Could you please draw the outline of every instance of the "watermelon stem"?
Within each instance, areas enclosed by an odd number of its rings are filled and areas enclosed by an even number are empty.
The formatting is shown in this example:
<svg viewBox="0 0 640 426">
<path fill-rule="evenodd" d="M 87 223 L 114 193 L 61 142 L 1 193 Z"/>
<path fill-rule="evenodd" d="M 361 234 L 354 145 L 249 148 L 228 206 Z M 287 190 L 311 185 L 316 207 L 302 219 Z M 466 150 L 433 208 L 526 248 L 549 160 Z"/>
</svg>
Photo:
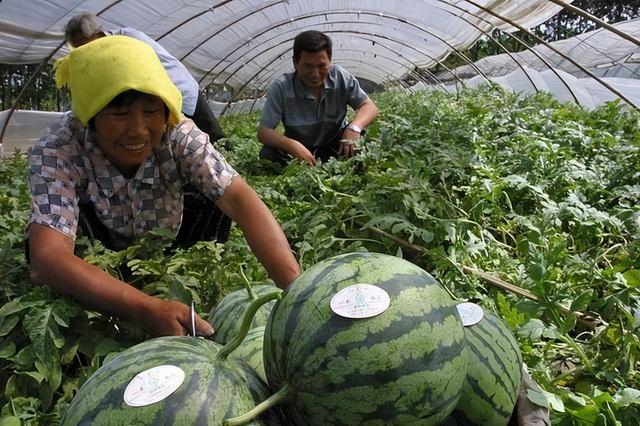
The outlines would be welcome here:
<svg viewBox="0 0 640 426">
<path fill-rule="evenodd" d="M 244 284 L 248 294 L 250 300 L 255 300 L 256 298 L 255 293 L 254 293 L 251 285 L 250 282 L 246 276 L 242 267 L 241 265 L 240 267 L 240 273 L 242 277 L 244 280 Z"/>
<path fill-rule="evenodd" d="M 234 350 L 240 345 L 245 338 L 251 326 L 255 314 L 260 307 L 266 303 L 272 300 L 281 298 L 281 291 L 275 287 L 274 290 L 259 297 L 252 301 L 247 308 L 242 319 L 241 325 L 234 337 L 224 346 L 221 349 L 216 356 L 216 359 L 223 360 Z"/>
<path fill-rule="evenodd" d="M 288 397 L 291 389 L 286 383 L 283 387 L 273 394 L 268 398 L 254 407 L 253 409 L 239 416 L 223 420 L 223 426 L 232 426 L 244 424 L 276 405 L 283 400 Z"/>
</svg>

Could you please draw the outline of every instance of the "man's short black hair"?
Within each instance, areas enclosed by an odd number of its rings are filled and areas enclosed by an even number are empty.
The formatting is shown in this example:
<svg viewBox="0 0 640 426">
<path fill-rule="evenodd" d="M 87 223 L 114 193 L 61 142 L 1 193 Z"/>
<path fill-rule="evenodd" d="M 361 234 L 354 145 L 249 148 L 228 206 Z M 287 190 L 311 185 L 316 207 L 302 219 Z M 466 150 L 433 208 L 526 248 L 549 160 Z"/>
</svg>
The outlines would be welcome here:
<svg viewBox="0 0 640 426">
<path fill-rule="evenodd" d="M 305 31 L 297 35 L 294 40 L 293 51 L 293 58 L 294 62 L 298 61 L 303 51 L 313 53 L 322 51 L 326 51 L 330 60 L 332 56 L 332 41 L 327 35 L 319 31 L 309 30 L 310 31 Z"/>
</svg>

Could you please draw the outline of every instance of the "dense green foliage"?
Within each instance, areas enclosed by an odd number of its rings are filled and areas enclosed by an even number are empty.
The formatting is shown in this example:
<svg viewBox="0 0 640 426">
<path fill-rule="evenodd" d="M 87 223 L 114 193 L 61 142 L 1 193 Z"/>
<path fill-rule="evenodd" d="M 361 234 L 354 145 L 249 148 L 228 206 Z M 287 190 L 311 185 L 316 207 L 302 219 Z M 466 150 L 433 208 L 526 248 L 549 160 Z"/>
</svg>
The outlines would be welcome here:
<svg viewBox="0 0 640 426">
<path fill-rule="evenodd" d="M 279 173 L 255 160 L 259 147 L 255 137 L 258 115 L 229 117 L 221 122 L 229 136 L 225 154 L 261 195 L 282 225 L 304 269 L 335 254 L 365 250 L 401 255 L 433 274 L 458 298 L 472 300 L 497 313 L 518 335 L 519 344 L 530 373 L 546 392 L 530 395 L 551 407 L 555 424 L 639 424 L 640 375 L 637 368 L 640 355 L 640 134 L 638 113 L 623 112 L 615 103 L 590 112 L 569 104 L 561 105 L 544 95 L 523 98 L 489 89 L 450 94 L 383 94 L 376 99 L 381 111 L 359 156 L 345 161 L 330 161 L 314 169 L 295 163 Z M 9 424 L 55 424 L 77 387 L 111 355 L 145 338 L 131 326 L 88 310 L 29 282 L 23 254 L 23 234 L 28 212 L 25 159 L 14 157 L 0 161 L 0 290 L 4 305 L 0 310 L 0 415 Z M 118 275 L 118 264 L 129 262 L 136 283 L 148 292 L 189 302 L 193 298 L 200 313 L 205 315 L 220 297 L 244 285 L 243 273 L 251 283 L 265 283 L 268 279 L 236 228 L 225 246 L 202 243 L 168 258 L 162 255 L 163 240 L 151 236 L 125 251 L 115 254 L 81 239 L 87 259 Z M 527 290 L 532 297 L 524 298 L 496 288 L 467 268 L 479 269 Z M 579 320 L 571 312 L 583 312 Z"/>
<path fill-rule="evenodd" d="M 56 111 L 60 109 L 65 102 L 62 98 L 63 93 L 56 88 L 54 74 L 52 65 L 46 64 L 42 66 L 38 64 L 18 65 L 0 64 L 0 110 L 11 109 L 20 94 L 20 98 L 16 107 L 19 109 L 31 109 L 51 111 Z"/>
</svg>

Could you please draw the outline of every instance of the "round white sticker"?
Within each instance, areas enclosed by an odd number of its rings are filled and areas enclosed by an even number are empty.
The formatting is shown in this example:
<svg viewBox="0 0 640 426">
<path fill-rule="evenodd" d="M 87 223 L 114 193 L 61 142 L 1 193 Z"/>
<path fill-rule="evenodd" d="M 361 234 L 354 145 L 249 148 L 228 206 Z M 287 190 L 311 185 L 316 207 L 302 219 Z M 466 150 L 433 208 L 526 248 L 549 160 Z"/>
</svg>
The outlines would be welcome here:
<svg viewBox="0 0 640 426">
<path fill-rule="evenodd" d="M 185 373 L 181 368 L 170 365 L 160 365 L 144 371 L 136 375 L 127 386 L 124 393 L 124 400 L 127 405 L 134 407 L 139 407 L 149 405 L 163 400 L 179 388 L 183 382 L 185 377 Z"/>
<path fill-rule="evenodd" d="M 343 317 L 350 318 L 366 318 L 376 316 L 388 309 L 390 302 L 390 297 L 386 291 L 373 285 L 367 284 L 354 284 L 343 289 L 333 296 L 330 303 L 330 306 L 333 312 Z"/>
<path fill-rule="evenodd" d="M 457 309 L 462 321 L 464 326 L 470 326 L 478 323 L 484 316 L 482 308 L 478 305 L 470 302 L 464 302 L 457 305 Z"/>
</svg>

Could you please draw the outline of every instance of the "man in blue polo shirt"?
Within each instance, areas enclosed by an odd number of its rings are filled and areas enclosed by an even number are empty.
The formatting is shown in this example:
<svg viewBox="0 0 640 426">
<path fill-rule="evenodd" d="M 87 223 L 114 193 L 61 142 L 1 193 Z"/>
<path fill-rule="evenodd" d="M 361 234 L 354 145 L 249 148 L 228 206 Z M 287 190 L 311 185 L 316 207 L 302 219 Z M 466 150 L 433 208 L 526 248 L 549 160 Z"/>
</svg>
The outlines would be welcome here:
<svg viewBox="0 0 640 426">
<path fill-rule="evenodd" d="M 260 153 L 260 158 L 267 159 L 284 165 L 292 158 L 300 159 L 311 165 L 315 165 L 319 159 L 324 161 L 333 156 L 354 156 L 362 131 L 376 118 L 378 110 L 375 104 L 360 87 L 356 78 L 340 66 L 331 64 L 332 48 L 331 39 L 324 33 L 317 31 L 305 31 L 295 37 L 293 49 L 293 61 L 295 72 L 284 74 L 271 84 L 257 134 L 258 139 L 264 146 Z M 350 123 L 345 123 L 348 105 L 357 112 Z M 279 133 L 275 129 L 281 121 L 284 126 L 284 134 Z"/>
</svg>

